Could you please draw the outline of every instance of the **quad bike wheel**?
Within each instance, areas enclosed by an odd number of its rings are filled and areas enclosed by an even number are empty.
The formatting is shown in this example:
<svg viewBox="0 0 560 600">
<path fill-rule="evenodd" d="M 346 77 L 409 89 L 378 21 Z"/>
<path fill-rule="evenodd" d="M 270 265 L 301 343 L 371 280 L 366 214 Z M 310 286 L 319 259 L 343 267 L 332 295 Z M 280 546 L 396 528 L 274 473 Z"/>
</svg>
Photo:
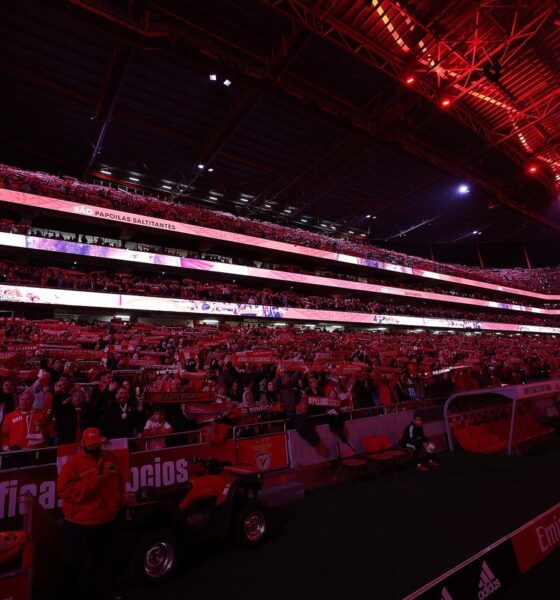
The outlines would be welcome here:
<svg viewBox="0 0 560 600">
<path fill-rule="evenodd" d="M 132 556 L 132 572 L 136 581 L 151 584 L 157 584 L 169 580 L 174 574 L 178 566 L 180 551 L 179 545 L 173 532 L 167 529 L 157 529 L 146 534 L 135 546 Z"/>
<path fill-rule="evenodd" d="M 263 543 L 267 539 L 269 527 L 268 516 L 261 504 L 250 502 L 242 507 L 237 513 L 234 528 L 234 541 L 238 544 L 247 547 L 254 547 Z"/>
</svg>

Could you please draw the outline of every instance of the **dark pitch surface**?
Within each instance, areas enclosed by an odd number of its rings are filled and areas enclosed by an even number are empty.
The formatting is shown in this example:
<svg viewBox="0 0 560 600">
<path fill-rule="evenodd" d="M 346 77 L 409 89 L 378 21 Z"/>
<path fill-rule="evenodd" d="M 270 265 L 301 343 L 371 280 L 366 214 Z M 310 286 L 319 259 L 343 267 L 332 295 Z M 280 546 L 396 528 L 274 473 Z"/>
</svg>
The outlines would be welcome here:
<svg viewBox="0 0 560 600">
<path fill-rule="evenodd" d="M 188 558 L 184 568 L 174 581 L 157 589 L 137 589 L 129 596 L 134 600 L 153 598 L 183 598 L 185 593 L 210 600 L 305 597 L 338 598 L 360 598 L 365 593 L 377 600 L 391 600 L 401 598 L 521 525 L 559 501 L 560 450 L 545 455 L 529 457 L 500 457 L 469 460 L 459 457 L 444 457 L 446 465 L 427 473 L 405 472 L 372 484 L 358 481 L 352 488 L 345 484 L 309 493 L 305 500 L 284 507 L 275 513 L 276 529 L 266 545 L 256 550 L 246 551 L 217 545 L 198 549 L 195 556 Z M 540 581 L 536 570 L 532 581 Z"/>
</svg>

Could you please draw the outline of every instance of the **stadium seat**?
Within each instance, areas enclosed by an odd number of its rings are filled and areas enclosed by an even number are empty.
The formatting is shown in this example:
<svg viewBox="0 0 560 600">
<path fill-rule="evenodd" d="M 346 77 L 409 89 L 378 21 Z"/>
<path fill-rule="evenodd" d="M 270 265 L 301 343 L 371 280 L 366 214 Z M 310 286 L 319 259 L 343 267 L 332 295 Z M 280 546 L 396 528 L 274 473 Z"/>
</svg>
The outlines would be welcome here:
<svg viewBox="0 0 560 600">
<path fill-rule="evenodd" d="M 360 475 L 369 477 L 368 462 L 364 457 L 360 455 L 347 443 L 341 442 L 337 442 L 337 456 L 338 476 L 343 475 L 351 487 L 352 483 L 352 476 L 357 477 Z"/>
</svg>

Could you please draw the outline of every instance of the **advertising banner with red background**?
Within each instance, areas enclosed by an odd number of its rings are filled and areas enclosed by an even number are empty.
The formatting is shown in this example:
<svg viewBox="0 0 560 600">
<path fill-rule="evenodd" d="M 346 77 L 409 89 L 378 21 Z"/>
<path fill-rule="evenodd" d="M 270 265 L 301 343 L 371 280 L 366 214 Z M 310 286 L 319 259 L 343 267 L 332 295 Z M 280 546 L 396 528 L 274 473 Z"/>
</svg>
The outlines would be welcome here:
<svg viewBox="0 0 560 600">
<path fill-rule="evenodd" d="M 514 534 L 512 541 L 520 571 L 524 573 L 530 569 L 554 551 L 560 547 L 560 504 L 545 513 Z"/>
<path fill-rule="evenodd" d="M 130 478 L 127 490 L 134 492 L 143 486 L 167 487 L 186 481 L 188 477 L 188 459 L 194 456 L 205 458 L 213 457 L 229 461 L 233 464 L 245 468 L 266 471 L 288 467 L 288 459 L 284 432 L 270 435 L 244 438 L 236 440 L 228 440 L 221 445 L 200 444 L 132 453 L 130 457 Z"/>
<path fill-rule="evenodd" d="M 230 440 L 218 445 L 205 444 L 196 444 L 129 453 L 128 460 L 129 480 L 127 486 L 128 491 L 134 492 L 143 486 L 168 487 L 186 481 L 188 477 L 188 459 L 197 456 L 204 458 L 215 457 L 222 460 L 227 460 L 237 466 L 263 472 L 288 467 L 288 458 L 285 433 L 281 432 L 268 435 Z M 53 510 L 61 505 L 55 490 L 58 476 L 57 465 L 53 463 L 48 465 L 0 471 L 0 530 L 17 526 L 24 507 L 19 504 L 19 497 L 27 492 L 33 495 L 46 510 Z"/>
</svg>

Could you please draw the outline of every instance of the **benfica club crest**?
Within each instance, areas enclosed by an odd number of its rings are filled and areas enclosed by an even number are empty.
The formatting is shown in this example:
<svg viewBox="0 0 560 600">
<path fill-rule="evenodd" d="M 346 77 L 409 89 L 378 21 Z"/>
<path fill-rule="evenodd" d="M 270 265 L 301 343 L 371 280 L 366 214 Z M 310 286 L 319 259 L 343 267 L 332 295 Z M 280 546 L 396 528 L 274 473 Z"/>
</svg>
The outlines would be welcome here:
<svg viewBox="0 0 560 600">
<path fill-rule="evenodd" d="M 268 453 L 261 452 L 255 455 L 256 463 L 257 468 L 261 471 L 265 471 L 269 468 L 271 461 L 271 455 Z"/>
</svg>

